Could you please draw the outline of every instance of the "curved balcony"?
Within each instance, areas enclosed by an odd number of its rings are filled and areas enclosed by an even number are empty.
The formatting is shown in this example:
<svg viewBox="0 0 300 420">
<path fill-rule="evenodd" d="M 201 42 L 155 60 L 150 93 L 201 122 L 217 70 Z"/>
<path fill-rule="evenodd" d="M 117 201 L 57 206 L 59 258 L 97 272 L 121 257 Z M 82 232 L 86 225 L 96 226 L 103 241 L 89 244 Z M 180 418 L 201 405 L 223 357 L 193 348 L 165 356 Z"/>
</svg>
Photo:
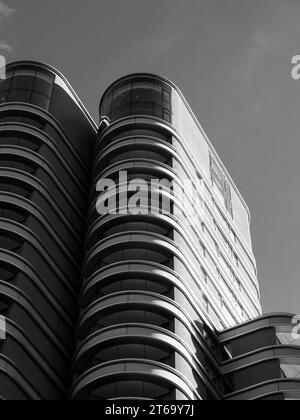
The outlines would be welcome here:
<svg viewBox="0 0 300 420">
<path fill-rule="evenodd" d="M 227 331 L 219 335 L 219 342 L 230 351 L 232 359 L 222 364 L 222 374 L 224 378 L 226 391 L 226 398 L 234 400 L 243 399 L 299 399 L 300 395 L 300 341 L 295 340 L 294 332 L 293 316 L 285 314 L 275 314 L 264 316 Z"/>
<path fill-rule="evenodd" d="M 75 183 L 81 185 L 82 192 L 85 193 L 83 184 L 88 181 L 88 172 L 86 168 L 67 135 L 61 129 L 58 124 L 54 123 L 48 115 L 44 115 L 40 110 L 33 109 L 29 106 L 17 104 L 13 106 L 0 105 L 0 144 L 10 145 L 23 143 L 29 150 L 42 150 L 41 154 L 45 153 L 42 146 L 45 145 L 55 157 L 52 162 L 59 161 L 64 166 Z M 15 118 L 15 113 L 20 116 Z M 36 121 L 40 121 L 37 125 Z M 49 156 L 49 151 L 46 155 Z"/>
<path fill-rule="evenodd" d="M 68 244 L 64 237 L 59 236 L 59 232 L 55 228 L 49 219 L 48 215 L 40 210 L 34 203 L 15 194 L 0 191 L 0 201 L 3 214 L 7 220 L 12 220 L 20 223 L 21 222 L 30 229 L 33 224 L 38 227 L 37 228 L 38 233 L 41 240 L 55 258 L 59 255 L 62 259 L 62 253 L 65 257 L 62 263 L 69 273 L 74 269 L 81 270 L 78 261 L 79 254 L 76 255 L 76 249 L 69 249 Z M 29 222 L 29 218 L 34 221 L 31 223 Z"/>
<path fill-rule="evenodd" d="M 70 331 L 62 330 L 56 330 L 51 323 L 51 318 L 46 318 L 44 314 L 41 314 L 41 310 L 37 310 L 33 300 L 24 293 L 21 289 L 6 282 L 0 280 L 0 298 L 7 310 L 7 318 L 16 323 L 23 330 L 27 332 L 28 336 L 32 341 L 39 340 L 40 346 L 44 346 L 44 349 L 55 347 L 58 351 L 57 357 L 65 362 L 70 356 L 70 345 L 62 340 L 62 336 L 70 335 Z M 12 309 L 14 313 L 10 313 Z"/>
<path fill-rule="evenodd" d="M 31 385 L 28 379 L 24 377 L 21 369 L 16 366 L 13 362 L 1 354 L 0 355 L 0 375 L 1 379 L 0 384 L 0 394 L 2 400 L 42 400 L 42 397 L 38 390 L 35 390 Z"/>
<path fill-rule="evenodd" d="M 88 306 L 81 314 L 78 324 L 78 337 L 84 337 L 90 334 L 91 327 L 96 330 L 121 323 L 131 323 L 138 318 L 144 323 L 152 325 L 167 325 L 173 318 L 177 318 L 184 324 L 189 326 L 190 330 L 193 330 L 195 325 L 188 313 L 178 304 L 171 299 L 162 295 L 145 291 L 130 291 L 124 292 L 114 293 L 103 298 L 97 300 Z M 123 314 L 121 317 L 121 311 Z"/>
<path fill-rule="evenodd" d="M 15 259 L 22 259 L 23 265 L 31 268 L 32 281 L 40 288 L 43 284 L 46 291 L 47 289 L 47 298 L 48 302 L 59 301 L 64 292 L 68 292 L 70 299 L 76 300 L 75 286 L 71 284 L 73 279 L 71 274 L 69 280 L 67 275 L 58 267 L 56 262 L 51 257 L 49 252 L 34 233 L 20 224 L 15 222 L 0 218 L 1 245 L 3 250 L 6 248 L 13 253 Z M 34 276 L 33 271 L 39 271 L 43 273 L 43 277 L 49 281 L 42 280 L 40 275 Z M 65 306 L 65 302 L 61 302 L 61 308 Z M 39 278 L 35 283 L 35 277 Z M 51 293 L 53 297 L 51 298 Z"/>
<path fill-rule="evenodd" d="M 72 398 L 76 400 L 81 399 L 89 399 L 134 398 L 164 399 L 163 397 L 171 394 L 175 390 L 179 390 L 184 399 L 191 400 L 201 399 L 191 384 L 184 379 L 176 370 L 167 366 L 162 363 L 136 359 L 134 360 L 124 360 L 112 361 L 96 367 L 87 372 L 78 379 L 76 381 L 72 391 Z"/>
<path fill-rule="evenodd" d="M 66 397 L 71 374 L 71 356 L 73 349 L 74 329 L 76 316 L 77 296 L 80 286 L 80 275 L 90 176 L 91 159 L 96 137 L 96 127 L 68 83 L 59 72 L 49 66 L 32 62 L 20 62 L 7 65 L 7 78 L 0 83 L 0 202 L 1 206 L 0 229 L 0 315 L 5 317 L 8 330 L 6 340 L 0 341 L 1 353 L 16 365 L 16 372 L 24 367 L 30 392 L 21 394 L 18 390 L 22 384 L 23 378 L 14 373 L 15 385 L 11 386 L 11 379 L 4 379 L 6 373 L 1 374 L 0 389 L 0 399 L 62 399 Z M 2 386 L 6 383 L 8 392 L 3 392 Z M 9 394 L 14 388 L 15 396 Z"/>
<path fill-rule="evenodd" d="M 8 359 L 16 361 L 15 356 L 17 353 L 19 358 L 23 360 L 22 367 L 22 372 L 25 378 L 35 378 L 37 382 L 43 381 L 45 375 L 49 380 L 49 391 L 59 399 L 63 398 L 68 393 L 67 384 L 64 375 L 62 375 L 63 366 L 58 364 L 58 359 L 55 364 L 41 349 L 38 343 L 30 340 L 25 334 L 24 330 L 8 318 L 6 321 L 6 341 L 0 344 L 0 351 L 6 354 Z M 39 389 L 44 400 L 48 398 L 48 392 L 43 394 L 43 389 Z"/>
<path fill-rule="evenodd" d="M 103 150 L 108 145 L 118 139 L 126 140 L 126 136 L 134 137 L 138 137 L 142 135 L 149 135 L 154 138 L 160 138 L 172 144 L 176 144 L 177 158 L 182 159 L 184 156 L 185 165 L 185 169 L 189 168 L 193 168 L 193 170 L 199 171 L 199 166 L 195 160 L 194 154 L 186 144 L 186 138 L 182 136 L 182 132 L 166 122 L 153 117 L 145 116 L 141 117 L 135 116 L 137 117 L 126 117 L 112 123 L 106 131 L 102 134 L 98 141 L 97 151 Z M 238 236 L 238 240 L 245 254 L 250 261 L 251 267 L 255 274 L 257 273 L 255 259 L 249 245 L 239 233 Z M 200 171 L 201 175 L 204 179 L 213 197 L 214 195 L 213 189 L 211 191 L 210 183 L 201 169 Z M 233 226 L 231 218 L 223 214 L 223 216 L 227 219 L 227 223 L 232 227 L 233 231 L 237 231 L 237 226 Z M 208 200 L 207 204 L 209 205 L 210 211 L 214 212 Z M 243 206 L 245 204 L 240 196 L 239 197 Z M 206 141 L 210 144 L 207 138 L 205 137 Z M 191 136 L 188 132 L 186 136 Z M 201 133 L 197 135 L 201 137 Z M 239 195 L 238 191 L 235 192 Z M 214 199 L 218 201 L 216 197 Z"/>
<path fill-rule="evenodd" d="M 4 186 L 7 185 L 7 191 L 10 186 L 10 192 L 14 192 L 14 191 L 25 198 L 31 198 L 32 193 L 36 195 L 33 200 L 45 213 L 50 214 L 52 211 L 57 217 L 57 223 L 61 222 L 61 223 L 73 236 L 73 240 L 81 241 L 80 233 L 77 225 L 72 223 L 66 216 L 61 204 L 57 200 L 55 196 L 53 196 L 45 184 L 41 182 L 35 177 L 18 169 L 8 168 L 0 168 L 0 182 L 3 186 L 2 191 L 5 191 Z M 77 223 L 81 223 L 80 222 L 76 217 Z"/>
</svg>

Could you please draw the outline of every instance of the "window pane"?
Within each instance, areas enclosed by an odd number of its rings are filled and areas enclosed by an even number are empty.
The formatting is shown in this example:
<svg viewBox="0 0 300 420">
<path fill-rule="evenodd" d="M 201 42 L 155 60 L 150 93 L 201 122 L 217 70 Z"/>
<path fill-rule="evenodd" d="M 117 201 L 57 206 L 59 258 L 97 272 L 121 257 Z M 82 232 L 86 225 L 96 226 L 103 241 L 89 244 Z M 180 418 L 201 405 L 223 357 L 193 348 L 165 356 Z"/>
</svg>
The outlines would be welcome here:
<svg viewBox="0 0 300 420">
<path fill-rule="evenodd" d="M 0 93 L 0 103 L 4 103 L 7 102 L 9 92 L 8 91 L 4 91 Z"/>
<path fill-rule="evenodd" d="M 1 82 L 0 85 L 0 92 L 6 91 L 10 89 L 10 85 L 12 80 L 12 78 L 8 79 L 7 79 Z"/>
<path fill-rule="evenodd" d="M 48 109 L 50 104 L 50 100 L 48 97 L 38 93 L 34 92 L 33 92 L 31 100 L 31 103 L 44 109 Z"/>
<path fill-rule="evenodd" d="M 120 118 L 122 118 L 130 115 L 131 111 L 131 109 L 130 102 L 129 104 L 120 106 L 114 109 L 113 110 L 111 116 L 113 120 Z"/>
<path fill-rule="evenodd" d="M 283 376 L 283 378 L 287 378 L 300 379 L 300 364 L 294 364 L 296 365 L 290 364 L 281 364 L 281 369 Z"/>
<path fill-rule="evenodd" d="M 168 110 L 164 110 L 163 117 L 163 119 L 170 123 L 172 122 L 172 120 L 170 112 Z"/>
<path fill-rule="evenodd" d="M 163 107 L 161 105 L 155 104 L 154 105 L 154 113 L 153 115 L 158 118 L 162 118 L 163 116 Z"/>
<path fill-rule="evenodd" d="M 163 101 L 162 84 L 156 81 L 154 83 L 154 89 L 153 93 L 154 97 L 154 102 L 159 105 L 162 105 Z"/>
<path fill-rule="evenodd" d="M 134 82 L 133 92 L 132 97 L 133 102 L 154 102 L 154 85 L 152 81 L 146 80 L 140 80 L 142 81 L 138 81 Z"/>
<path fill-rule="evenodd" d="M 113 107 L 116 107 L 127 104 L 131 102 L 131 82 L 127 82 L 117 86 L 114 90 L 113 99 Z"/>
<path fill-rule="evenodd" d="M 33 86 L 34 81 L 34 77 L 32 76 L 16 76 L 18 77 L 14 77 L 12 83 L 12 89 L 26 89 L 31 90 Z"/>
<path fill-rule="evenodd" d="M 167 91 L 169 90 L 164 89 L 163 94 L 163 99 L 166 104 L 171 104 L 171 92 Z"/>
<path fill-rule="evenodd" d="M 103 102 L 101 110 L 101 116 L 109 116 L 111 111 L 112 101 L 112 89 L 110 92 L 106 94 L 105 99 Z"/>
<path fill-rule="evenodd" d="M 23 102 L 28 103 L 30 102 L 31 92 L 30 90 L 14 89 L 16 90 L 11 90 L 9 94 L 8 100 L 12 102 Z"/>
<path fill-rule="evenodd" d="M 152 103 L 143 102 L 139 103 L 133 103 L 132 106 L 132 114 L 135 115 L 150 115 L 152 116 L 154 112 L 154 104 Z"/>
<path fill-rule="evenodd" d="M 30 68 L 19 68 L 14 71 L 14 76 L 30 76 L 35 77 L 36 73 L 36 71 Z"/>
<path fill-rule="evenodd" d="M 285 345 L 293 345 L 300 346 L 300 335 L 297 335 L 295 336 L 292 331 L 292 327 L 278 327 L 276 333 L 277 338 L 280 344 Z"/>
<path fill-rule="evenodd" d="M 38 93 L 44 94 L 45 95 L 49 97 L 51 96 L 52 87 L 52 83 L 51 82 L 46 80 L 39 77 L 35 79 L 33 89 Z"/>
</svg>

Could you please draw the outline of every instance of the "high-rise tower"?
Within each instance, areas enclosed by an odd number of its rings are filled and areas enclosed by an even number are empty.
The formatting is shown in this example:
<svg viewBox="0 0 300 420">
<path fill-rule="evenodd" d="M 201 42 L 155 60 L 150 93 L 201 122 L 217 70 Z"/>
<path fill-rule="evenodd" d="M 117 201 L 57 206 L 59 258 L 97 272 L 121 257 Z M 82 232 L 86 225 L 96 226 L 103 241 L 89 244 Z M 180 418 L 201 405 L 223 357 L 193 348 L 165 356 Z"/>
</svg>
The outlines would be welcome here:
<svg viewBox="0 0 300 420">
<path fill-rule="evenodd" d="M 7 79 L 0 84 L 0 315 L 6 316 L 6 340 L 0 342 L 0 396 L 7 399 L 40 399 L 65 398 L 69 393 L 74 335 L 80 281 L 82 252 L 85 230 L 91 160 L 96 132 L 96 128 L 65 78 L 51 67 L 37 63 L 22 62 L 9 65 L 7 69 Z"/>
<path fill-rule="evenodd" d="M 198 355 L 192 356 L 181 341 L 185 336 L 185 342 L 200 355 L 201 349 L 198 339 L 203 333 L 204 323 L 213 329 L 223 330 L 259 316 L 261 312 L 255 262 L 251 247 L 248 209 L 178 88 L 165 78 L 144 74 L 136 74 L 117 81 L 105 92 L 100 105 L 100 118 L 106 118 L 106 124 L 101 125 L 96 149 L 87 236 L 80 318 L 77 337 L 80 343 L 75 367 L 81 374 L 92 367 L 91 378 L 98 370 L 100 360 L 105 373 L 111 369 L 111 380 L 93 395 L 102 398 L 113 394 L 117 399 L 126 390 L 128 396 L 162 398 L 205 398 L 199 388 L 203 380 Z M 132 184 L 146 182 L 150 191 L 152 179 L 163 179 L 173 183 L 173 187 L 162 191 L 161 195 L 171 195 L 169 209 L 164 208 L 163 196 L 156 212 L 145 206 L 130 212 L 130 199 L 137 191 Z M 117 187 L 104 192 L 104 200 L 117 193 L 116 207 L 101 215 L 97 211 L 97 182 L 102 179 L 109 179 L 115 182 Z M 187 179 L 196 187 L 186 191 L 185 200 L 178 200 L 178 190 Z M 120 185 L 120 172 L 126 180 L 128 192 L 124 203 L 120 206 L 124 185 Z M 197 193 L 201 199 L 195 214 L 191 212 Z M 74 390 L 75 397 L 81 389 L 80 382 Z M 146 372 L 150 383 L 144 382 Z M 184 382 L 183 373 L 189 380 Z M 122 375 L 122 380 L 113 379 Z"/>
<path fill-rule="evenodd" d="M 0 314 L 6 318 L 7 338 L 0 342 L 0 397 L 6 399 L 140 399 L 174 400 L 300 399 L 300 358 L 296 319 L 291 315 L 278 314 L 262 317 L 255 259 L 252 252 L 249 210 L 179 89 L 167 79 L 150 74 L 136 74 L 122 78 L 111 85 L 103 95 L 100 106 L 100 124 L 98 130 L 65 78 L 53 68 L 38 63 L 22 62 L 8 66 L 8 78 L 0 84 L 0 212 Z"/>
</svg>

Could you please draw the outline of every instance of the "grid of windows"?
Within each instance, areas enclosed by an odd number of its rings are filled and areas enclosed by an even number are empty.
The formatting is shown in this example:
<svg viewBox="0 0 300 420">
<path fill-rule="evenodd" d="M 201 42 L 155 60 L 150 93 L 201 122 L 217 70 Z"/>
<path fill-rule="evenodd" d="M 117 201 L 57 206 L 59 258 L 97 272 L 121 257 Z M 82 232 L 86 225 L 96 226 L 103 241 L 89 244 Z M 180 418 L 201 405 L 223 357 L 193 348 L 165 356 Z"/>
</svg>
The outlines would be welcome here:
<svg viewBox="0 0 300 420">
<path fill-rule="evenodd" d="M 204 194 L 202 190 L 201 192 L 205 198 L 204 203 L 205 218 L 209 220 L 211 224 L 215 226 L 215 229 L 218 235 L 218 239 L 225 249 L 227 254 L 233 259 L 235 258 L 234 265 L 245 264 L 245 272 L 250 271 L 255 277 L 257 274 L 256 267 L 249 254 L 235 232 L 225 215 L 226 209 L 222 210 L 220 205 L 217 204 L 211 193 L 211 189 L 197 171 L 197 177 L 199 177 L 203 183 L 204 189 Z M 239 253 L 244 261 L 238 261 L 235 255 L 234 248 Z M 219 190 L 220 189 L 214 188 L 215 193 L 219 194 L 222 202 L 223 200 L 223 196 Z M 247 278 L 252 284 L 253 282 L 250 276 L 247 272 Z M 183 166 L 182 170 L 186 173 L 185 177 L 190 177 Z M 180 162 L 175 159 L 176 165 L 182 166 Z M 193 168 L 197 169 L 192 161 L 191 161 Z M 229 186 L 227 190 L 231 190 Z M 230 203 L 231 201 L 231 194 L 230 196 Z M 221 176 L 219 173 L 219 179 Z M 213 210 L 212 212 L 211 206 Z"/>
<path fill-rule="evenodd" d="M 162 82 L 147 78 L 138 78 L 140 79 L 126 81 L 122 82 L 110 89 L 106 95 L 101 107 L 100 114 L 107 116 L 113 121 L 117 119 L 132 115 L 148 115 L 163 119 L 168 122 L 172 122 L 172 107 L 171 100 L 172 96 L 170 87 Z"/>
<path fill-rule="evenodd" d="M 13 102 L 21 102 L 33 104 L 46 110 L 49 110 L 52 91 L 54 83 L 54 76 L 48 72 L 40 70 L 36 71 L 32 69 L 21 68 L 15 70 L 9 74 L 7 79 L 0 84 L 0 103 Z"/>
<path fill-rule="evenodd" d="M 230 186 L 222 170 L 212 155 L 210 155 L 210 160 L 211 178 L 213 186 L 215 186 L 219 194 L 221 194 L 221 199 L 225 200 L 224 201 L 225 206 L 228 212 L 230 213 L 231 217 L 233 217 L 233 213 L 231 195 L 231 191 Z"/>
</svg>

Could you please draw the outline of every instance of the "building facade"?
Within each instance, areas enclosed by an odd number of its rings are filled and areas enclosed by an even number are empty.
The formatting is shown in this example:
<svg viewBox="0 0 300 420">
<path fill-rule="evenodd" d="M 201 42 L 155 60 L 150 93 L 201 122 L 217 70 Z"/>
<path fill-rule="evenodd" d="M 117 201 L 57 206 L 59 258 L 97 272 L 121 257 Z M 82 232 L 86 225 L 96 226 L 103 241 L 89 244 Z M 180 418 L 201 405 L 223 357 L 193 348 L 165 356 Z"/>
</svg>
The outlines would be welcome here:
<svg viewBox="0 0 300 420">
<path fill-rule="evenodd" d="M 90 171 L 96 128 L 64 77 L 47 65 L 23 62 L 9 65 L 7 69 L 7 79 L 0 84 L 0 289 L 0 314 L 6 318 L 6 339 L 0 342 L 0 397 L 7 399 L 62 399 L 68 395 L 71 382 L 71 363 L 74 350 L 74 331 L 77 314 L 77 304 L 81 281 L 81 262 L 85 232 Z"/>
<path fill-rule="evenodd" d="M 52 68 L 39 63 L 23 62 L 8 66 L 7 79 L 0 84 L 0 196 L 1 202 L 0 313 L 7 321 L 7 338 L 0 342 L 0 396 L 4 399 L 70 399 L 77 400 L 136 399 L 178 400 L 299 399 L 300 395 L 300 343 L 293 333 L 293 316 L 280 314 L 262 317 L 256 265 L 251 243 L 249 210 L 179 89 L 167 79 L 150 74 L 136 74 L 119 79 L 105 91 L 100 104 L 100 123 L 97 127 L 64 77 Z"/>
</svg>

